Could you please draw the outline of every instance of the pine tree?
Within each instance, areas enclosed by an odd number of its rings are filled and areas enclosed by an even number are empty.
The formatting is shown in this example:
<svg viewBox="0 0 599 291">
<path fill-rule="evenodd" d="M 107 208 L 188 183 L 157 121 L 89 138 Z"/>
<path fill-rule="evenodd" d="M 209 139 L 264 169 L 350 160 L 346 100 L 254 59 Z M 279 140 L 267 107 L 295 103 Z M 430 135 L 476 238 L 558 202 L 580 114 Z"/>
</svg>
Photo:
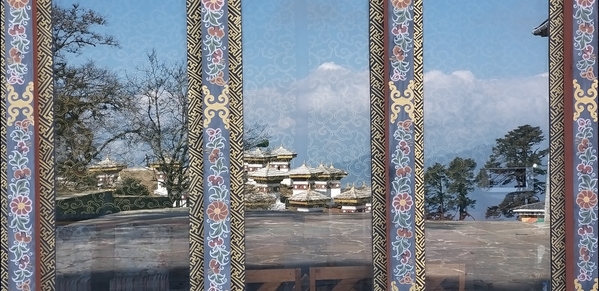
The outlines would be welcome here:
<svg viewBox="0 0 599 291">
<path fill-rule="evenodd" d="M 512 210 L 515 207 L 530 203 L 540 202 L 539 195 L 545 192 L 545 182 L 537 178 L 547 173 L 542 166 L 534 167 L 532 165 L 540 165 L 548 153 L 548 148 L 541 148 L 541 144 L 546 140 L 543 132 L 538 126 L 522 125 L 513 130 L 509 131 L 504 137 L 496 139 L 496 143 L 490 156 L 484 167 L 479 173 L 477 177 L 480 187 L 501 187 L 516 182 L 517 187 L 523 189 L 508 193 L 500 205 L 488 207 L 486 217 L 498 218 L 502 216 L 507 217 L 513 217 Z M 529 171 L 532 171 L 532 179 L 527 178 Z M 530 181 L 533 185 L 527 185 Z"/>
<path fill-rule="evenodd" d="M 427 168 L 425 172 L 425 210 L 427 219 L 436 220 L 452 220 L 455 216 L 453 213 L 459 214 L 459 220 L 463 220 L 470 215 L 467 210 L 474 207 L 476 200 L 470 199 L 469 194 L 475 189 L 476 181 L 474 171 L 476 168 L 476 162 L 472 159 L 466 159 L 459 157 L 455 157 L 447 166 L 437 163 L 432 166 Z"/>
</svg>

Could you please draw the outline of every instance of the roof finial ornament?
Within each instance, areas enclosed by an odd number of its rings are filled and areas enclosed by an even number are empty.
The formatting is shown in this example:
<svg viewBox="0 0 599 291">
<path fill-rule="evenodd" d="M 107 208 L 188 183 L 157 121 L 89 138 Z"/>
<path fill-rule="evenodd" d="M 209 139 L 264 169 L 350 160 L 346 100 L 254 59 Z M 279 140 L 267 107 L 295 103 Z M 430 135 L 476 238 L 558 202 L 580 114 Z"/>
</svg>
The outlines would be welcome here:
<svg viewBox="0 0 599 291">
<path fill-rule="evenodd" d="M 104 159 L 106 161 L 110 161 L 110 157 L 111 153 L 110 147 L 108 150 L 107 148 L 107 152 Z"/>
</svg>

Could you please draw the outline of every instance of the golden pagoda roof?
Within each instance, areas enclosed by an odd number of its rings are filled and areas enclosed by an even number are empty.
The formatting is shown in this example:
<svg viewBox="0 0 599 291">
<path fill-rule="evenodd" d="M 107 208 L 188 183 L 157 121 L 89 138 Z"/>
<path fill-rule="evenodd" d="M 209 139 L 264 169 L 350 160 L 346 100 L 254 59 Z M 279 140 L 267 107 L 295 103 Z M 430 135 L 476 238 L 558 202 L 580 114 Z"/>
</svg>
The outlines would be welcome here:
<svg viewBox="0 0 599 291">
<path fill-rule="evenodd" d="M 158 170 L 164 166 L 167 167 L 171 167 L 178 168 L 180 164 L 180 162 L 176 160 L 174 160 L 170 157 L 166 156 L 161 159 L 159 159 L 149 164 L 150 168 L 152 168 Z"/>
<path fill-rule="evenodd" d="M 103 159 L 103 160 L 89 167 L 89 170 L 93 171 L 112 170 L 119 170 L 125 168 L 127 165 L 125 163 L 121 163 L 111 160 L 108 155 Z"/>
<path fill-rule="evenodd" d="M 320 202 L 329 201 L 332 199 L 322 193 L 309 188 L 308 190 L 292 195 L 288 200 L 291 202 Z"/>
<path fill-rule="evenodd" d="M 335 198 L 336 201 L 341 200 L 357 200 L 369 198 L 371 197 L 371 192 L 369 191 L 365 191 L 357 189 L 354 184 L 349 190 L 346 190 L 342 192 L 337 196 Z"/>
<path fill-rule="evenodd" d="M 282 179 L 281 180 L 287 177 L 288 177 L 288 173 L 280 171 L 274 168 L 272 168 L 267 163 L 266 167 L 264 167 L 252 172 L 249 172 L 248 175 L 249 177 L 258 178 L 274 178 L 278 177 Z"/>
<path fill-rule="evenodd" d="M 317 169 L 322 171 L 321 176 L 324 175 L 336 178 L 342 178 L 346 176 L 347 176 L 347 172 L 343 170 L 335 168 L 331 162 L 330 166 L 327 166 L 321 163 Z"/>
<path fill-rule="evenodd" d="M 271 155 L 276 156 L 297 156 L 297 153 L 283 147 L 283 145 L 282 144 L 279 148 L 273 149 L 270 153 Z"/>
<path fill-rule="evenodd" d="M 322 169 L 314 168 L 307 166 L 305 162 L 299 167 L 294 169 L 293 169 L 286 173 L 291 177 L 294 176 L 309 176 L 316 175 L 324 173 Z"/>
<path fill-rule="evenodd" d="M 277 197 L 276 193 L 272 192 L 268 192 L 268 193 L 256 191 L 251 191 L 253 192 L 246 192 L 244 195 L 244 201 L 247 203 L 251 203 L 270 202 L 274 202 L 277 198 Z"/>
</svg>

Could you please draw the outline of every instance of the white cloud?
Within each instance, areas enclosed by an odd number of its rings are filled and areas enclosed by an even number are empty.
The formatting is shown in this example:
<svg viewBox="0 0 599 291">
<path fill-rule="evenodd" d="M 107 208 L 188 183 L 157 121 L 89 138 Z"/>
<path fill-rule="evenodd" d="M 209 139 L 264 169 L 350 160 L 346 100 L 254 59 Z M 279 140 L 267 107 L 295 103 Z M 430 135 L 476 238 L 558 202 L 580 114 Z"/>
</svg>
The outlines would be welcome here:
<svg viewBox="0 0 599 291">
<path fill-rule="evenodd" d="M 424 77 L 425 115 L 425 134 L 427 155 L 443 154 L 453 152 L 458 152 L 464 149 L 484 144 L 493 144 L 495 139 L 520 125 L 529 124 L 540 127 L 547 133 L 548 125 L 548 75 L 544 74 L 523 78 L 482 80 L 478 79 L 469 71 L 458 71 L 448 74 L 437 71 L 426 72 Z"/>
<path fill-rule="evenodd" d="M 294 146 L 297 151 L 306 151 L 309 144 L 323 144 L 329 142 L 341 142 L 348 146 L 352 144 L 356 144 L 354 131 L 367 132 L 369 128 L 369 88 L 368 71 L 357 72 L 328 61 L 321 65 L 304 78 L 283 84 L 261 88 L 249 89 L 244 90 L 244 102 L 246 123 L 251 124 L 256 123 L 267 124 L 275 138 L 287 145 Z M 305 140 L 306 138 L 320 139 L 318 141 Z M 297 140 L 304 140 L 301 144 L 296 143 Z M 367 145 L 365 140 L 362 144 Z"/>
<path fill-rule="evenodd" d="M 338 65 L 333 62 L 326 62 L 322 64 L 318 67 L 318 70 L 326 70 L 330 71 L 339 70 L 344 70 L 344 68 L 343 67 Z"/>
<path fill-rule="evenodd" d="M 298 152 L 299 163 L 305 160 L 312 163 L 327 162 L 342 163 L 354 160 L 369 152 L 370 108 L 369 71 L 354 71 L 334 63 L 327 62 L 312 71 L 304 78 L 284 84 L 277 83 L 267 87 L 246 89 L 244 97 L 246 123 L 263 123 L 269 127 L 274 138 L 273 145 L 282 143 Z M 548 79 L 546 74 L 523 78 L 486 80 L 477 78 L 471 71 L 457 71 L 450 73 L 431 71 L 424 75 L 425 117 L 425 154 L 427 158 L 454 154 L 483 145 L 492 145 L 497 138 L 520 125 L 527 124 L 539 126 L 546 132 L 548 127 Z M 486 159 L 487 152 L 481 152 L 476 155 L 477 160 Z M 368 165 L 354 165 L 368 173 Z"/>
<path fill-rule="evenodd" d="M 270 128 L 273 139 L 272 144 L 277 146 L 281 143 L 297 152 L 299 157 L 294 162 L 295 167 L 304 161 L 316 165 L 320 163 L 331 163 L 351 168 L 353 178 L 370 176 L 369 161 L 357 160 L 362 156 L 369 153 L 370 140 L 369 131 L 370 127 L 369 106 L 369 80 L 368 71 L 358 72 L 331 62 L 325 62 L 312 71 L 304 78 L 282 84 L 278 83 L 262 88 L 245 88 L 244 100 L 246 124 L 261 123 Z"/>
</svg>

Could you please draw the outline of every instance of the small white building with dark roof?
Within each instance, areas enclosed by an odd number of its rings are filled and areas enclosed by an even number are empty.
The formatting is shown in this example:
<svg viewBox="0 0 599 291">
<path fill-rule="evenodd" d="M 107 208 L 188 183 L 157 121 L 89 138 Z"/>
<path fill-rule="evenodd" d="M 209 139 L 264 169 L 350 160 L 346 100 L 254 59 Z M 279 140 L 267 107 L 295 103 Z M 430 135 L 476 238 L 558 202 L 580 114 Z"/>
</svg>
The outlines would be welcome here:
<svg viewBox="0 0 599 291">
<path fill-rule="evenodd" d="M 97 187 L 113 187 L 118 178 L 120 171 L 128 167 L 126 164 L 111 160 L 108 155 L 103 159 L 103 160 L 89 167 L 88 170 L 91 173 L 95 173 L 97 180 Z"/>
<path fill-rule="evenodd" d="M 248 173 L 248 178 L 252 178 L 253 184 L 257 191 L 262 192 L 280 192 L 281 182 L 288 177 L 288 174 L 268 166 L 268 163 L 267 166 L 258 170 Z"/>
<path fill-rule="evenodd" d="M 309 189 L 313 189 L 312 186 L 317 179 L 318 176 L 324 174 L 324 172 L 322 169 L 314 168 L 310 167 L 304 162 L 300 167 L 292 169 L 288 173 L 290 180 L 291 178 L 291 183 L 293 187 L 293 195 L 300 193 Z"/>
<path fill-rule="evenodd" d="M 328 166 L 321 164 L 317 169 L 322 171 L 322 173 L 318 175 L 315 181 L 315 189 L 324 192 L 328 196 L 333 198 L 341 193 L 341 180 L 348 175 L 348 173 L 340 169 L 335 168 L 332 164 Z"/>
<path fill-rule="evenodd" d="M 336 204 L 341 205 L 341 211 L 345 213 L 364 212 L 366 211 L 366 204 L 370 202 L 372 196 L 370 191 L 367 191 L 367 189 L 359 189 L 353 186 L 349 189 L 344 191 L 336 197 L 334 200 Z"/>
<path fill-rule="evenodd" d="M 512 209 L 512 211 L 517 217 L 520 221 L 529 223 L 533 223 L 544 222 L 545 214 L 545 201 L 540 202 L 532 203 L 519 206 Z"/>
<path fill-rule="evenodd" d="M 288 200 L 289 206 L 296 207 L 298 212 L 320 212 L 331 200 L 331 198 L 320 192 L 313 189 L 310 186 L 308 189 L 292 195 Z"/>
</svg>

